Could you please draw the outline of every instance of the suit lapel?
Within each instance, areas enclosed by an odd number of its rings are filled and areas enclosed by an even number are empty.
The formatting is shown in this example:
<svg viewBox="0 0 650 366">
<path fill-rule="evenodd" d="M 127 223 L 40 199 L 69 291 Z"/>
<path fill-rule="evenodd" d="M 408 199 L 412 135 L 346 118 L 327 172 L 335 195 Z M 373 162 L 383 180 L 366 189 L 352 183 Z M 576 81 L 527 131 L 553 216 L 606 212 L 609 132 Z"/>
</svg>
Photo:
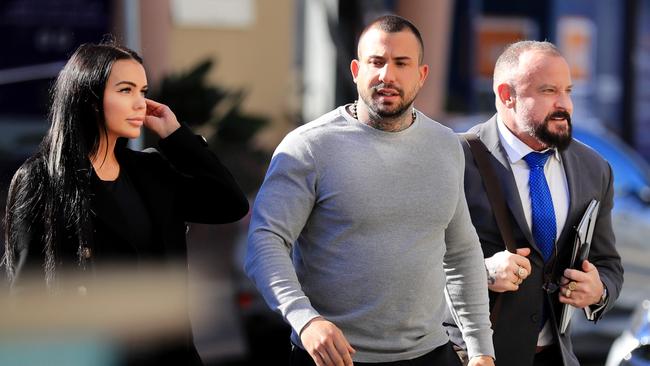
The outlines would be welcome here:
<svg viewBox="0 0 650 366">
<path fill-rule="evenodd" d="M 582 174 L 579 170 L 581 167 L 577 156 L 574 152 L 570 145 L 565 151 L 561 152 L 563 168 L 566 176 L 569 193 L 569 207 L 566 220 L 561 234 L 556 243 L 559 246 L 567 242 L 566 238 L 573 235 L 574 231 L 570 223 L 576 222 L 577 218 L 581 213 L 576 210 L 575 202 L 578 202 L 577 196 L 578 194 L 578 177 Z M 557 247 L 558 253 L 561 248 Z"/>
<path fill-rule="evenodd" d="M 480 127 L 477 132 L 481 140 L 485 145 L 493 158 L 491 160 L 497 176 L 503 189 L 504 194 L 509 208 L 516 222 L 527 241 L 531 243 L 532 247 L 539 251 L 533 239 L 531 231 L 526 221 L 521 200 L 518 193 L 518 189 L 514 178 L 508 158 L 506 153 L 501 145 L 498 133 L 496 115 L 491 119 Z"/>
</svg>

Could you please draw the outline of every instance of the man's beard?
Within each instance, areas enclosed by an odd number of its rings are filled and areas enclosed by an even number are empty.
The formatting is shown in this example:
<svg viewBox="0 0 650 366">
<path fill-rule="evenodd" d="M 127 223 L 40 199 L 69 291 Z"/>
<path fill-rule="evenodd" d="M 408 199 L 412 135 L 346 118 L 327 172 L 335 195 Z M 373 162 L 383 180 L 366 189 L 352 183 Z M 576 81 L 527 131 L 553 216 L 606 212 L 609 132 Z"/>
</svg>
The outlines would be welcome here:
<svg viewBox="0 0 650 366">
<path fill-rule="evenodd" d="M 390 84 L 381 83 L 372 87 L 370 96 L 364 93 L 360 94 L 363 101 L 368 107 L 371 119 L 395 119 L 405 114 L 412 104 L 416 96 L 409 100 L 404 100 L 404 92 L 402 89 Z M 379 93 L 377 91 L 383 88 L 388 88 L 396 90 L 401 98 L 401 101 L 394 110 L 384 110 L 376 103 L 372 96 Z"/>
<path fill-rule="evenodd" d="M 546 116 L 543 122 L 539 124 L 533 124 L 533 128 L 531 132 L 531 135 L 549 147 L 556 148 L 561 151 L 566 149 L 570 144 L 572 140 L 572 130 L 571 117 L 569 113 L 565 111 L 556 111 Z M 564 118 L 567 122 L 567 127 L 566 131 L 562 131 L 559 133 L 550 132 L 549 126 L 552 118 L 558 118 L 556 117 Z"/>
</svg>

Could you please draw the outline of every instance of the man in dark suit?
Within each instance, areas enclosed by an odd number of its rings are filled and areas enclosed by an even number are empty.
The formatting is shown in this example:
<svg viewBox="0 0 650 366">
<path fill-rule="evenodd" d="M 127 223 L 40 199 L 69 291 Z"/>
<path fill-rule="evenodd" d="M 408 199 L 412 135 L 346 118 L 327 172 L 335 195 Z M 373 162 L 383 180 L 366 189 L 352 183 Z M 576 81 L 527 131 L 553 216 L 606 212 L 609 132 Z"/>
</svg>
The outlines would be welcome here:
<svg viewBox="0 0 650 366">
<path fill-rule="evenodd" d="M 570 340 L 570 333 L 560 334 L 558 327 L 562 304 L 568 304 L 585 309 L 586 317 L 595 322 L 611 307 L 618 296 L 623 282 L 623 271 L 616 248 L 611 219 L 613 200 L 613 179 L 610 166 L 594 151 L 571 137 L 572 83 L 568 64 L 554 45 L 548 42 L 522 41 L 508 46 L 496 62 L 493 85 L 497 114 L 488 121 L 471 129 L 487 147 L 488 157 L 503 191 L 517 249 L 515 254 L 505 249 L 481 176 L 468 145 L 464 144 L 466 160 L 465 189 L 473 223 L 479 235 L 487 268 L 497 365 L 578 365 Z M 569 269 L 576 227 L 592 198 L 601 202 L 588 260 L 584 261 L 579 269 Z M 500 306 L 493 305 L 500 296 Z"/>
</svg>

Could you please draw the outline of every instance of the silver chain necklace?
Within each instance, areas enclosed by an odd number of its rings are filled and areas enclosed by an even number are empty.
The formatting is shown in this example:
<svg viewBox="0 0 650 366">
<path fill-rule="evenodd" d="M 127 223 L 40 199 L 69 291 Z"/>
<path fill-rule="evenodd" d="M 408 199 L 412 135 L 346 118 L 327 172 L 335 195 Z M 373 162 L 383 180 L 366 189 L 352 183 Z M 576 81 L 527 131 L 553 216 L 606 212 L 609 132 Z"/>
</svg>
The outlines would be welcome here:
<svg viewBox="0 0 650 366">
<path fill-rule="evenodd" d="M 351 107 L 352 116 L 353 118 L 358 120 L 357 109 L 358 104 L 358 100 L 355 100 Z M 414 108 L 411 109 L 412 115 L 412 122 L 410 123 L 414 123 L 416 119 L 416 112 Z"/>
</svg>

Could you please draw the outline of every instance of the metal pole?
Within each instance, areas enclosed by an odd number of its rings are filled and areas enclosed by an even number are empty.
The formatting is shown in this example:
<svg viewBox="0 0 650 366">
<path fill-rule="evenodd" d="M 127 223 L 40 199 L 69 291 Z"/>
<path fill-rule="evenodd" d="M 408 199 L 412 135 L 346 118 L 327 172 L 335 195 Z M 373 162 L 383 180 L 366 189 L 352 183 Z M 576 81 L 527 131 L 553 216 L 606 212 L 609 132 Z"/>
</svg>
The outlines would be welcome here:
<svg viewBox="0 0 650 366">
<path fill-rule="evenodd" d="M 123 26 L 125 39 L 124 40 L 125 46 L 141 54 L 140 14 L 140 0 L 124 0 L 124 17 L 123 15 L 124 22 Z M 138 151 L 143 149 L 144 141 L 144 129 L 138 138 L 129 140 L 128 146 L 132 149 Z"/>
</svg>

